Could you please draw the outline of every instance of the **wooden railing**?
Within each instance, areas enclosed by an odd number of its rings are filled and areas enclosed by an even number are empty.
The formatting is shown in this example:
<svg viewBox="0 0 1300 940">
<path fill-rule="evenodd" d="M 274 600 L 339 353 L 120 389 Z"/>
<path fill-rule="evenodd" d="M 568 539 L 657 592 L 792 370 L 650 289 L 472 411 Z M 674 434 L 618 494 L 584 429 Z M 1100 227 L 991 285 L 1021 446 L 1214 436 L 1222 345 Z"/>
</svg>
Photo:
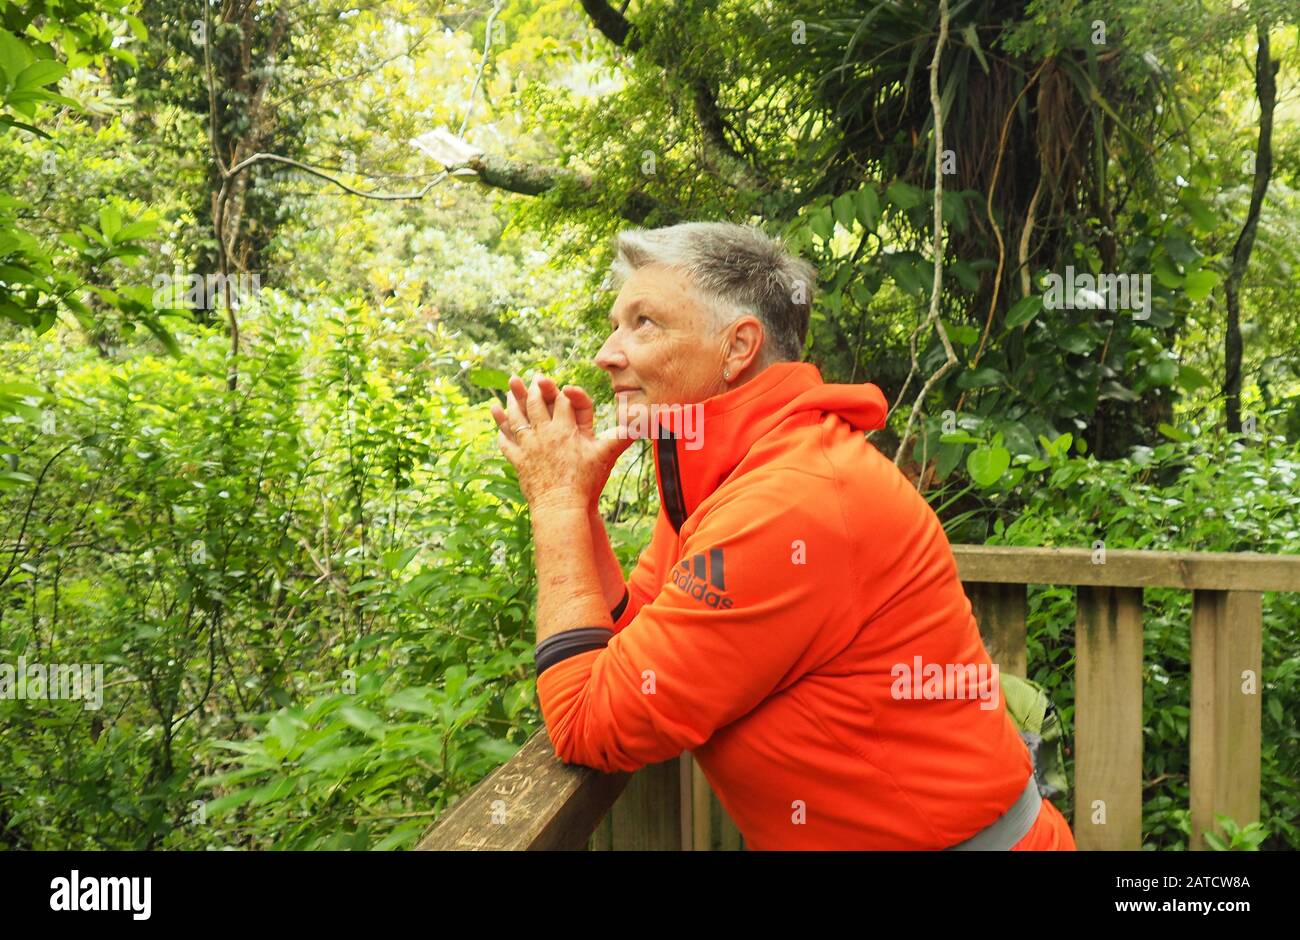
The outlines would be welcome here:
<svg viewBox="0 0 1300 940">
<path fill-rule="evenodd" d="M 954 546 L 958 567 L 990 655 L 1003 671 L 1026 676 L 1026 584 L 1077 586 L 1075 696 L 1073 725 L 1075 837 L 1079 849 L 1137 849 L 1141 847 L 1142 753 L 1143 587 L 1177 588 L 1192 591 L 1190 723 L 1189 728 L 1192 849 L 1205 849 L 1204 832 L 1213 830 L 1215 813 L 1224 813 L 1243 825 L 1259 819 L 1262 694 L 1262 591 L 1300 592 L 1300 556 L 1106 550 Z M 450 807 L 422 839 L 419 849 L 664 849 L 740 849 L 744 843 L 689 754 L 630 773 L 608 774 L 559 762 L 543 728 L 510 760 Z"/>
</svg>

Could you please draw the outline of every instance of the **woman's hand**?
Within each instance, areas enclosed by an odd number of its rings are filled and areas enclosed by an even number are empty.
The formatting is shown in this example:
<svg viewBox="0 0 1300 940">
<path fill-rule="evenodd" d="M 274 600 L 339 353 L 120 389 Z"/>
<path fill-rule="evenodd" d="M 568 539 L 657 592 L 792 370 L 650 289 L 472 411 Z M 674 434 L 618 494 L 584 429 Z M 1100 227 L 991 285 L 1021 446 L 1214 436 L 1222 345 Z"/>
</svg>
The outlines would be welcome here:
<svg viewBox="0 0 1300 940">
<path fill-rule="evenodd" d="M 594 505 L 618 457 L 630 446 L 633 440 L 616 427 L 597 436 L 594 432 L 594 405 L 589 395 L 579 386 L 566 386 L 562 391 L 546 376 L 535 378 L 531 386 L 525 386 L 521 378 L 512 375 L 506 409 L 494 402 L 490 410 L 500 429 L 498 441 L 503 453 L 516 469 L 521 490 L 530 507 L 564 505 L 587 509 Z"/>
</svg>

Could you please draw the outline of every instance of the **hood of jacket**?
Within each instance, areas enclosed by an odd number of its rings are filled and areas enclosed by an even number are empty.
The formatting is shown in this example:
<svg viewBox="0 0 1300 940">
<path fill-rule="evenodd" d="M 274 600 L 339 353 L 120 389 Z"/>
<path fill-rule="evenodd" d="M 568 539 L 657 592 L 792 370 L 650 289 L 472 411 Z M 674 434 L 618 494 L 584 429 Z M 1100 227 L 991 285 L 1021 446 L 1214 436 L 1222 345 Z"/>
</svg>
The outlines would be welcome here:
<svg viewBox="0 0 1300 940">
<path fill-rule="evenodd" d="M 826 384 L 815 364 L 804 362 L 783 362 L 770 365 L 751 380 L 724 393 L 670 412 L 662 411 L 655 419 L 654 453 L 661 504 L 675 531 L 696 508 L 726 480 L 755 443 L 793 416 L 802 413 L 835 414 L 861 432 L 883 427 L 889 409 L 883 393 L 875 384 Z"/>
</svg>

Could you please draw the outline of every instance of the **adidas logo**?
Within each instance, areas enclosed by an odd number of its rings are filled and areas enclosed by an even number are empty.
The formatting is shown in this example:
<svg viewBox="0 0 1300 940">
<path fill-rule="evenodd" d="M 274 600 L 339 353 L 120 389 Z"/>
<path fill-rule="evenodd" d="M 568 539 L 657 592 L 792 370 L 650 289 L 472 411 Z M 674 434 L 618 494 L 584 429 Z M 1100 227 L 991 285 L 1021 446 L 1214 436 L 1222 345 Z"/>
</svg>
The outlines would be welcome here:
<svg viewBox="0 0 1300 940">
<path fill-rule="evenodd" d="M 671 572 L 671 582 L 689 596 L 712 608 L 727 609 L 733 607 L 733 599 L 726 595 L 724 559 L 722 548 L 709 549 L 707 556 L 703 553 L 695 554 L 691 559 L 681 561 Z"/>
</svg>

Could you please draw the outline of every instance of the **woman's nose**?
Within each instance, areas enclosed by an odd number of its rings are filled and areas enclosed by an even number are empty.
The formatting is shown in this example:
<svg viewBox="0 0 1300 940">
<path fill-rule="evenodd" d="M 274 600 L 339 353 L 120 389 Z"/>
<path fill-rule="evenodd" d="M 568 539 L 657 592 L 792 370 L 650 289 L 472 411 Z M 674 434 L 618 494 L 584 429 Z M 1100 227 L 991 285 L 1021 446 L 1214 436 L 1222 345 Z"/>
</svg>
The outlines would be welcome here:
<svg viewBox="0 0 1300 940">
<path fill-rule="evenodd" d="M 594 360 L 597 366 L 607 371 L 626 367 L 626 359 L 615 338 L 617 333 L 610 336 L 601 347 Z"/>
</svg>

